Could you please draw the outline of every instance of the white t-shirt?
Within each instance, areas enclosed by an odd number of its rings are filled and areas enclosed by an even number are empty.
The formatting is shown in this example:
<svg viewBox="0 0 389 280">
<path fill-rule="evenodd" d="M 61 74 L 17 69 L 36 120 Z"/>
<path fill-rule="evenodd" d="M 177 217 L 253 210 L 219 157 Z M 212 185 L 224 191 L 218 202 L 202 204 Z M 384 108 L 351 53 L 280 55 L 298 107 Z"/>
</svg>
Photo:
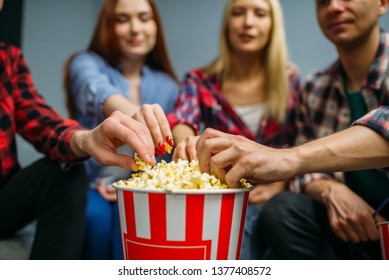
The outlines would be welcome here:
<svg viewBox="0 0 389 280">
<path fill-rule="evenodd" d="M 249 105 L 245 106 L 233 106 L 235 110 L 248 127 L 253 133 L 255 135 L 257 134 L 260 120 L 264 112 L 264 106 L 261 102 L 260 104 Z"/>
</svg>

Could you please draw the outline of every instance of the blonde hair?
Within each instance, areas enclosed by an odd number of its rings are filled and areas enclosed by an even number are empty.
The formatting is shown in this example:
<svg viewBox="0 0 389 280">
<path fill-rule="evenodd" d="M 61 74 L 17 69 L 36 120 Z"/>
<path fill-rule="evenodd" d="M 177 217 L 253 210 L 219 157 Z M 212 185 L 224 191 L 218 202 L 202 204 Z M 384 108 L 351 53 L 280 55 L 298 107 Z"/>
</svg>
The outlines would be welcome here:
<svg viewBox="0 0 389 280">
<path fill-rule="evenodd" d="M 289 86 L 288 77 L 288 59 L 283 17 L 282 9 L 279 0 L 264 0 L 270 5 L 270 13 L 272 20 L 272 29 L 269 41 L 262 56 L 257 58 L 263 63 L 266 75 L 265 84 L 266 99 L 265 106 L 266 113 L 273 119 L 279 122 L 283 122 L 288 105 Z M 217 58 L 208 65 L 203 68 L 204 72 L 210 74 L 216 74 L 224 76 L 231 71 L 231 56 L 232 52 L 228 37 L 228 25 L 234 0 L 229 0 L 225 8 L 219 40 L 219 54 Z"/>
</svg>

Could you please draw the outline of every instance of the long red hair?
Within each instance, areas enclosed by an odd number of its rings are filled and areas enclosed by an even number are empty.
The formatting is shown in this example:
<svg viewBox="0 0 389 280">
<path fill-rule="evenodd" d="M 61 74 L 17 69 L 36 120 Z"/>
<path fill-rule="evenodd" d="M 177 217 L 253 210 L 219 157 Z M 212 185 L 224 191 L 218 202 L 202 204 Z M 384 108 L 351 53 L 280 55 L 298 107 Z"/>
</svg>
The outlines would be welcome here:
<svg viewBox="0 0 389 280">
<path fill-rule="evenodd" d="M 87 50 L 94 52 L 104 58 L 111 66 L 117 66 L 120 60 L 120 54 L 121 54 L 118 43 L 118 40 L 114 31 L 115 25 L 115 10 L 118 0 L 105 0 L 101 9 L 92 38 Z M 161 18 L 154 0 L 146 0 L 150 4 L 153 14 L 153 18 L 157 27 L 157 35 L 155 47 L 146 56 L 145 64 L 157 70 L 164 72 L 170 76 L 175 80 L 177 80 L 172 66 L 169 57 L 165 41 L 164 36 Z M 78 52 L 70 56 L 70 57 L 66 62 L 64 68 L 64 84 L 66 99 L 66 106 L 71 118 L 75 118 L 75 109 L 72 95 L 70 85 L 69 68 L 72 61 L 79 52 Z"/>
</svg>

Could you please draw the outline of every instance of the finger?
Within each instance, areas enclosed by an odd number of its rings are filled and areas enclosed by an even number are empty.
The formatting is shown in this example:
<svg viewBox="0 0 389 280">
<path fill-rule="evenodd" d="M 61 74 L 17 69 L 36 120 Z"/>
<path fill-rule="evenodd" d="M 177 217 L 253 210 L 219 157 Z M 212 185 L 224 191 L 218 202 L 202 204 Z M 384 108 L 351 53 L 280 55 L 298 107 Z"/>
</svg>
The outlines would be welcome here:
<svg viewBox="0 0 389 280">
<path fill-rule="evenodd" d="M 176 146 L 174 154 L 176 159 L 174 160 L 177 161 L 179 159 L 185 160 L 189 160 L 189 156 L 187 154 L 186 142 L 184 141 L 182 141 Z"/>
<path fill-rule="evenodd" d="M 110 166 L 118 166 L 126 169 L 130 169 L 134 171 L 138 171 L 138 166 L 135 161 L 131 156 L 120 154 L 114 153 L 116 152 L 111 152 L 101 151 L 100 155 L 98 155 L 105 159 L 103 160 L 99 160 L 96 155 L 96 158 L 105 165 Z"/>
<path fill-rule="evenodd" d="M 385 221 L 385 217 L 384 219 L 381 215 L 375 215 L 372 220 L 373 225 L 369 224 L 366 229 L 369 240 L 376 241 L 379 239 L 379 233 L 377 225 L 377 223 Z"/>
<path fill-rule="evenodd" d="M 146 104 L 142 106 L 143 115 L 146 123 L 151 132 L 156 147 L 160 143 L 164 143 L 167 136 L 172 136 L 169 124 L 165 114 L 160 106 L 155 104 L 151 105 Z"/>
<path fill-rule="evenodd" d="M 232 146 L 231 140 L 227 137 L 207 138 L 209 134 L 203 134 L 198 140 L 196 144 L 197 157 L 199 161 L 199 167 L 202 172 L 211 173 L 211 157 L 216 154 Z M 215 169 L 218 167 L 214 165 Z"/>
<path fill-rule="evenodd" d="M 105 186 L 99 183 L 96 188 L 97 191 L 103 196 L 106 190 L 105 191 Z"/>
<path fill-rule="evenodd" d="M 153 143 L 149 129 L 142 123 L 120 112 L 117 111 L 112 114 L 112 118 L 106 119 L 110 122 L 103 122 L 109 131 L 110 129 L 112 135 L 118 137 L 125 142 L 129 136 L 135 136 L 139 138 L 151 153 L 154 151 Z"/>
<path fill-rule="evenodd" d="M 335 235 L 340 239 L 345 242 L 347 242 L 348 241 L 348 237 L 346 233 L 344 232 L 342 227 L 340 225 L 338 217 L 331 208 L 327 208 L 328 210 L 328 216 L 330 223 L 332 229 Z"/>
<path fill-rule="evenodd" d="M 355 231 L 353 227 L 345 222 L 341 222 L 340 225 L 343 231 L 346 235 L 347 240 L 352 241 L 350 242 L 357 243 L 361 241 L 361 240 L 359 236 Z"/>
<path fill-rule="evenodd" d="M 121 118 L 119 123 L 114 123 L 114 125 L 108 127 L 111 131 L 111 135 L 117 135 L 121 141 L 127 144 L 134 149 L 142 160 L 150 164 L 155 164 L 154 149 L 154 145 L 151 136 L 150 132 L 146 126 L 139 122 L 131 118 Z"/>
<path fill-rule="evenodd" d="M 161 142 L 163 143 L 166 142 L 167 137 L 173 138 L 169 123 L 166 115 L 161 106 L 157 104 L 156 103 L 154 107 L 153 107 L 155 114 L 157 120 L 162 134 L 162 138 Z"/>
<path fill-rule="evenodd" d="M 187 153 L 190 161 L 193 160 L 197 160 L 196 145 L 196 144 L 198 137 L 190 137 L 190 139 L 188 139 L 187 146 Z"/>
<path fill-rule="evenodd" d="M 116 189 L 111 185 L 107 185 L 106 187 L 107 193 L 115 193 L 116 191 Z"/>
<path fill-rule="evenodd" d="M 230 171 L 231 167 L 231 165 L 233 169 L 233 165 L 236 161 L 237 155 L 236 150 L 231 147 L 229 148 L 219 152 L 211 157 L 210 162 L 210 167 L 211 169 L 219 179 L 224 180 L 226 181 L 230 188 L 231 187 L 240 187 L 238 186 L 240 185 L 235 182 L 231 182 L 231 180 L 227 181 L 226 174 Z M 239 181 L 241 177 L 236 181 Z"/>
<path fill-rule="evenodd" d="M 151 108 L 146 106 L 147 105 L 144 105 L 134 114 L 133 119 L 145 125 L 149 131 L 152 138 L 152 142 L 154 147 L 157 147 L 158 144 L 161 139 L 162 138 L 161 133 L 154 115 Z"/>
<path fill-rule="evenodd" d="M 172 157 L 172 159 L 175 163 L 176 162 L 178 161 L 179 157 L 177 149 L 174 149 Z"/>
<path fill-rule="evenodd" d="M 226 173 L 225 178 L 226 183 L 230 186 L 233 187 L 237 188 L 241 186 L 240 180 L 243 178 L 247 179 L 246 172 L 247 174 L 247 167 L 243 166 L 242 164 L 238 162 L 237 164 L 233 165 L 231 169 Z"/>
<path fill-rule="evenodd" d="M 372 222 L 370 226 L 369 223 L 370 225 L 369 221 L 361 221 L 363 222 L 355 223 L 350 222 L 353 231 L 358 237 L 359 241 L 356 242 L 363 241 L 365 242 L 369 240 L 368 231 L 370 229 L 367 229 L 371 226 L 375 227 L 374 223 Z M 373 221 L 373 220 L 371 217 L 370 219 Z"/>
<path fill-rule="evenodd" d="M 206 140 L 213 138 L 226 136 L 227 134 L 211 128 L 207 128 L 199 138 L 196 143 L 196 151 L 198 155 L 203 148 Z"/>
</svg>

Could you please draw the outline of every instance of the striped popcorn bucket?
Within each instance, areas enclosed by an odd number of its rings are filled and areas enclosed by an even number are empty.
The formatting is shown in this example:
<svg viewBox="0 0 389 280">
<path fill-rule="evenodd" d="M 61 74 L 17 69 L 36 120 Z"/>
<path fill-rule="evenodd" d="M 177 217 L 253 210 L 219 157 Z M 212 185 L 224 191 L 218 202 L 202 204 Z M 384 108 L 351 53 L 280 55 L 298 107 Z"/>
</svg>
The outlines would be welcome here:
<svg viewBox="0 0 389 280">
<path fill-rule="evenodd" d="M 169 192 L 162 190 L 149 190 L 128 188 L 114 185 L 117 191 L 124 257 L 128 260 L 198 260 L 221 259 L 239 259 L 248 198 L 249 189 L 199 190 L 176 190 Z"/>
<path fill-rule="evenodd" d="M 385 260 L 389 260 L 389 221 L 387 221 L 383 222 L 377 223 L 380 235 L 380 243 L 382 255 L 382 258 Z"/>
</svg>

